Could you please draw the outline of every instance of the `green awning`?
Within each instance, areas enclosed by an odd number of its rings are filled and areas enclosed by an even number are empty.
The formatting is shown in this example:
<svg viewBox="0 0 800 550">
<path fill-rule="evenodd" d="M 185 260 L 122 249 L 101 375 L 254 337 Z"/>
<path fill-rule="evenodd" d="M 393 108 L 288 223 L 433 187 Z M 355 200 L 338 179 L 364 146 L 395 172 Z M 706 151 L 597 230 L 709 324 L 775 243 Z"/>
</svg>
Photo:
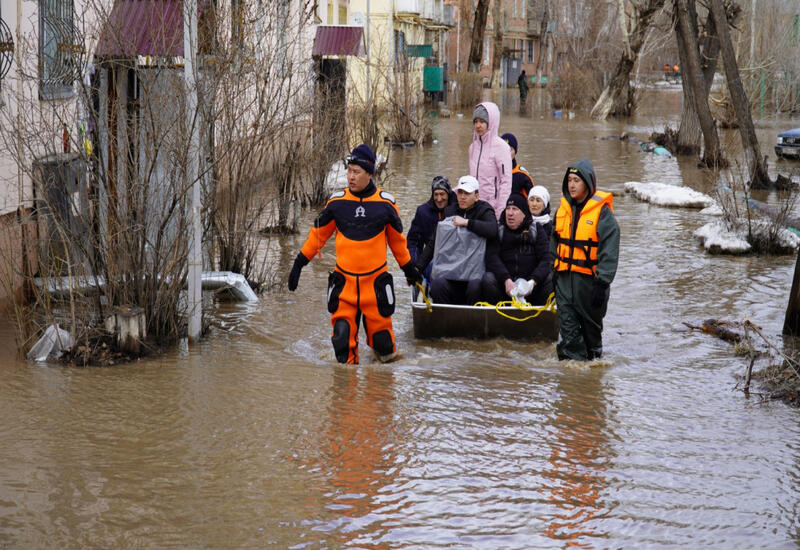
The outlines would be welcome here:
<svg viewBox="0 0 800 550">
<path fill-rule="evenodd" d="M 411 57 L 426 58 L 433 57 L 433 46 L 430 44 L 421 44 L 417 45 L 406 45 L 406 56 Z"/>
</svg>

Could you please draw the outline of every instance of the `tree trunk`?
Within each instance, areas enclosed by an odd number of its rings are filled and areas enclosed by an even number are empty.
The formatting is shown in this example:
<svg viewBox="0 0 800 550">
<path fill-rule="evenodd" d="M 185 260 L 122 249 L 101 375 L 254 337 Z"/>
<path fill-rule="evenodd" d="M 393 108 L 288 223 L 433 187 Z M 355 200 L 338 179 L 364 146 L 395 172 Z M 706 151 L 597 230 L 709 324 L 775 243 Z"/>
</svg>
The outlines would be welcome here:
<svg viewBox="0 0 800 550">
<path fill-rule="evenodd" d="M 726 76 L 727 83 L 740 132 L 742 143 L 744 148 L 751 188 L 763 189 L 771 186 L 765 160 L 761 155 L 760 148 L 755 132 L 748 99 L 741 80 L 731 37 L 725 9 L 720 0 L 711 0 L 710 8 L 717 30 Z"/>
<path fill-rule="evenodd" d="M 683 85 L 684 98 L 675 154 L 699 155 L 702 132 L 694 105 L 693 87 Z M 704 85 L 704 97 L 703 101 L 707 102 L 716 69 L 719 52 L 719 43 L 712 15 L 709 13 L 706 20 L 704 37 L 701 43 L 700 54 Z M 681 40 L 677 40 L 680 67 L 687 67 L 685 47 Z M 690 6 L 690 18 L 693 18 L 693 26 L 696 26 L 697 14 Z"/>
<path fill-rule="evenodd" d="M 493 51 L 490 78 L 490 87 L 494 87 L 495 82 L 499 85 L 501 81 L 499 74 L 500 64 L 502 56 L 504 30 L 501 19 L 501 8 L 502 2 L 499 0 L 495 0 L 493 7 Z"/>
<path fill-rule="evenodd" d="M 468 67 L 468 72 L 480 72 L 480 66 L 482 61 L 483 47 L 483 38 L 485 30 L 489 4 L 489 0 L 478 0 L 474 15 L 470 49 Z"/>
<path fill-rule="evenodd" d="M 540 25 L 539 42 L 539 46 L 535 69 L 536 81 L 541 87 L 542 70 L 544 54 L 547 48 L 548 36 L 547 28 L 549 16 L 549 0 L 543 0 L 544 8 Z"/>
<path fill-rule="evenodd" d="M 621 57 L 611 78 L 591 111 L 591 116 L 596 119 L 604 120 L 611 114 L 626 116 L 631 115 L 632 105 L 629 99 L 630 93 L 630 74 L 635 64 L 646 37 L 650 25 L 656 13 L 663 7 L 665 0 L 648 0 L 648 4 L 639 9 L 634 8 L 631 15 L 632 29 L 628 33 L 626 28 L 622 30 L 626 40 Z M 620 106 L 620 98 L 626 98 Z M 625 27 L 624 21 L 621 26 Z"/>
<path fill-rule="evenodd" d="M 798 252 L 790 294 L 789 301 L 787 307 L 783 329 L 783 334 L 797 336 L 800 332 L 800 250 Z"/>
<path fill-rule="evenodd" d="M 719 165 L 722 159 L 717 131 L 704 91 L 704 85 L 699 53 L 697 33 L 690 21 L 688 2 L 693 2 L 693 0 L 675 0 L 675 12 L 677 16 L 676 35 L 677 39 L 683 41 L 686 60 L 683 77 L 683 87 L 692 87 L 693 102 L 704 137 L 704 150 L 703 161 L 707 166 L 712 167 Z"/>
</svg>

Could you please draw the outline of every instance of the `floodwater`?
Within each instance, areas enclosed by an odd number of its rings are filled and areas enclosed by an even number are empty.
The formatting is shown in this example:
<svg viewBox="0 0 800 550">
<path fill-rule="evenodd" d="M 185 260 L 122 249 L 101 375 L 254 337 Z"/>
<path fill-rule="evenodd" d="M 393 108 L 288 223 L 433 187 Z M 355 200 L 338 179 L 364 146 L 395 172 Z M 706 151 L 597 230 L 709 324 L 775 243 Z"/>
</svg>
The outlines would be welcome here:
<svg viewBox="0 0 800 550">
<path fill-rule="evenodd" d="M 607 363 L 589 366 L 556 362 L 554 344 L 464 340 L 418 341 L 413 339 L 409 304 L 402 300 L 393 319 L 402 359 L 389 365 L 376 364 L 364 349 L 360 367 L 336 366 L 329 342 L 330 327 L 324 303 L 327 270 L 333 266 L 332 247 L 303 271 L 298 292 L 277 291 L 263 296 L 257 306 L 217 305 L 212 333 L 196 347 L 184 347 L 156 360 L 109 368 L 69 368 L 29 364 L 14 358 L 11 326 L 3 324 L 0 365 L 0 548 L 675 548 L 792 548 L 800 545 L 800 410 L 746 396 L 734 388 L 746 365 L 725 342 L 686 330 L 682 322 L 752 319 L 778 344 L 795 258 L 713 257 L 700 250 L 691 232 L 707 221 L 694 211 L 652 207 L 623 194 L 624 181 L 666 181 L 708 191 L 710 185 L 691 164 L 640 153 L 634 144 L 596 138 L 625 131 L 640 138 L 678 120 L 680 93 L 663 91 L 648 98 L 636 121 L 593 122 L 582 118 L 555 120 L 534 92 L 529 112 L 519 117 L 514 90 L 497 99 L 503 109 L 503 129 L 518 135 L 521 161 L 558 201 L 565 165 L 585 155 L 594 161 L 601 188 L 615 191 L 615 209 L 622 231 L 621 257 L 603 333 Z M 471 112 L 464 117 L 435 121 L 436 145 L 391 153 L 388 189 L 396 194 L 406 226 L 416 205 L 428 197 L 431 176 L 443 172 L 453 181 L 465 171 Z M 758 123 L 764 153 L 771 153 L 776 128 L 790 127 L 790 120 Z M 304 236 L 287 238 L 281 260 L 287 269 Z M 776 203 L 774 192 L 759 198 Z"/>
</svg>

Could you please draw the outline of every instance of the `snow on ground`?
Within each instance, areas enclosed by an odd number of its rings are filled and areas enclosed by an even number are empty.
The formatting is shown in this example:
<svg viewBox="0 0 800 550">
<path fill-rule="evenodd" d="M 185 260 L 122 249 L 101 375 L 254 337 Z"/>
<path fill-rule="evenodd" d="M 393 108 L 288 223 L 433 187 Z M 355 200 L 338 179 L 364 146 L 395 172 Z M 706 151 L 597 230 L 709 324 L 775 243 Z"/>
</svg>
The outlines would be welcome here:
<svg viewBox="0 0 800 550">
<path fill-rule="evenodd" d="M 636 198 L 659 206 L 674 207 L 697 208 L 706 208 L 711 206 L 716 203 L 710 196 L 700 193 L 689 188 L 655 182 L 646 183 L 642 182 L 629 181 L 625 183 L 625 191 L 633 194 Z"/>
<path fill-rule="evenodd" d="M 710 206 L 703 208 L 698 214 L 709 216 L 723 216 L 723 211 L 720 205 L 716 202 Z"/>
<path fill-rule="evenodd" d="M 787 229 L 778 227 L 775 235 L 770 234 L 775 231 L 774 223 L 769 220 L 758 219 L 752 220 L 749 225 L 752 231 L 752 237 L 748 238 L 749 234 L 748 223 L 746 219 L 742 219 L 732 224 L 728 224 L 722 220 L 711 222 L 697 229 L 693 234 L 700 239 L 703 247 L 712 254 L 745 254 L 753 251 L 754 247 L 760 251 L 764 251 L 769 245 L 771 253 L 793 253 L 800 245 L 800 237 Z"/>
</svg>

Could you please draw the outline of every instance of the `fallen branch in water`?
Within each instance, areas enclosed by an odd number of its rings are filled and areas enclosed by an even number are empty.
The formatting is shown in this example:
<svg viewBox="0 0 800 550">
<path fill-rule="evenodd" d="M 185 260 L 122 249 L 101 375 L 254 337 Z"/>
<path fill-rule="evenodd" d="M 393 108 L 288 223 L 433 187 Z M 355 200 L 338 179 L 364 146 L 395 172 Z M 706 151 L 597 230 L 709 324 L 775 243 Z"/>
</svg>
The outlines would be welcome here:
<svg viewBox="0 0 800 550">
<path fill-rule="evenodd" d="M 682 324 L 693 330 L 699 330 L 734 344 L 736 355 L 745 356 L 749 359 L 744 375 L 740 380 L 742 390 L 749 397 L 751 380 L 758 380 L 765 391 L 760 394 L 764 399 L 781 399 L 796 406 L 800 406 L 800 361 L 768 340 L 761 328 L 748 320 L 741 322 L 731 322 L 708 319 L 698 326 L 686 322 Z M 768 361 L 767 366 L 755 372 L 753 370 L 756 360 L 761 357 L 766 357 Z M 760 342 L 754 342 L 754 336 L 759 338 Z"/>
<path fill-rule="evenodd" d="M 682 324 L 693 330 L 699 330 L 718 337 L 726 341 L 735 343 L 742 341 L 742 336 L 727 327 L 740 325 L 737 323 L 733 323 L 722 321 L 718 321 L 714 319 L 704 320 L 702 325 L 698 326 L 685 322 Z"/>
</svg>

